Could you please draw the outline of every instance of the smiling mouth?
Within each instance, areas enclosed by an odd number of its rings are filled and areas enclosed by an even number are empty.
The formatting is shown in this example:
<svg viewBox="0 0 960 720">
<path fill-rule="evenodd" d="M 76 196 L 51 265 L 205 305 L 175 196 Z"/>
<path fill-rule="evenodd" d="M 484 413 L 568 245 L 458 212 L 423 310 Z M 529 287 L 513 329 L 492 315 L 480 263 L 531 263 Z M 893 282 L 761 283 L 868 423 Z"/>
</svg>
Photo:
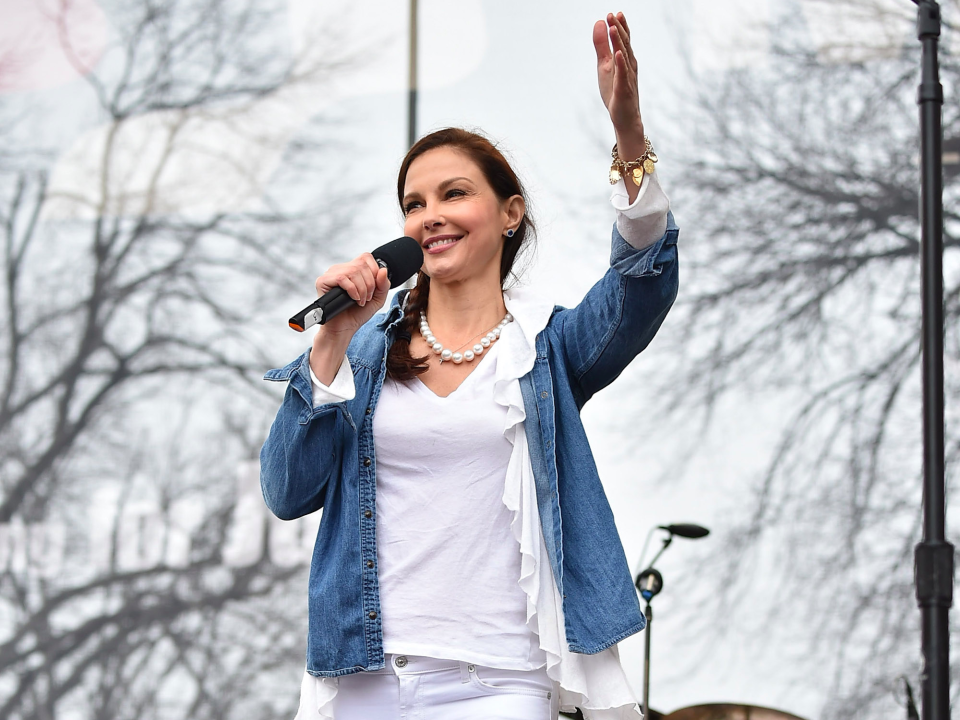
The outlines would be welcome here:
<svg viewBox="0 0 960 720">
<path fill-rule="evenodd" d="M 429 243 L 425 246 L 427 250 L 436 248 L 455 243 L 460 239 L 458 238 L 444 238 Z"/>
</svg>

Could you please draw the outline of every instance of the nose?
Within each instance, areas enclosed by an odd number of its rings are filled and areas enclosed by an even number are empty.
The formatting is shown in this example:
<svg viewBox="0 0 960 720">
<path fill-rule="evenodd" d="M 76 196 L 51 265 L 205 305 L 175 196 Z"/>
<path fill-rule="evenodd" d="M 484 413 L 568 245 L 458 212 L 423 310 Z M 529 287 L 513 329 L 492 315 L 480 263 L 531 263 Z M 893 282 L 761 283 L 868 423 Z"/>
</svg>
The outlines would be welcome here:
<svg viewBox="0 0 960 720">
<path fill-rule="evenodd" d="M 423 227 L 427 230 L 443 225 L 445 221 L 444 219 L 437 210 L 428 206 L 423 213 L 422 217 Z"/>
</svg>

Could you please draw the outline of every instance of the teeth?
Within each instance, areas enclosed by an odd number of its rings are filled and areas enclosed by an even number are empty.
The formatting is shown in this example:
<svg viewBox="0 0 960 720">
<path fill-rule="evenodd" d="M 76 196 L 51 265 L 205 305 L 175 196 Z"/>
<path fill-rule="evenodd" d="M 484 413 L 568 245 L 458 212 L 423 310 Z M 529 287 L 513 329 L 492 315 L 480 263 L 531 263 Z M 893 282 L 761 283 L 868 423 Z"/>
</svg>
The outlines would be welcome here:
<svg viewBox="0 0 960 720">
<path fill-rule="evenodd" d="M 441 240 L 431 243 L 426 246 L 428 249 L 432 249 L 432 248 L 450 244 L 457 241 L 453 237 L 448 239 Z"/>
</svg>

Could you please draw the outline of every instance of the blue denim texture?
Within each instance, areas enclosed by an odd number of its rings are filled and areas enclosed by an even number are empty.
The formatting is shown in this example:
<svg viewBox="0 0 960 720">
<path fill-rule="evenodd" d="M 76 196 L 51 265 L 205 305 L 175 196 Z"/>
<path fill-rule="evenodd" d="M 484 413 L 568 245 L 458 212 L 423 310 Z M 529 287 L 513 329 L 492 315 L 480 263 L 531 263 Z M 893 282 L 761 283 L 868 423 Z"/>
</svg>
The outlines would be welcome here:
<svg viewBox="0 0 960 720">
<path fill-rule="evenodd" d="M 527 419 L 524 424 L 534 472 L 541 525 L 553 573 L 562 596 L 567 641 L 571 652 L 595 654 L 645 627 L 629 568 L 578 411 L 593 394 L 613 381 L 656 334 L 676 296 L 678 284 L 677 247 L 678 230 L 671 213 L 664 237 L 641 251 L 626 243 L 614 225 L 610 269 L 574 309 L 556 307 L 545 329 L 536 337 L 536 365 L 520 382 Z M 261 485 L 266 504 L 280 519 L 293 519 L 324 508 L 313 554 L 309 583 L 308 673 L 330 677 L 384 667 L 376 547 L 376 466 L 372 422 L 386 371 L 386 354 L 400 320 L 402 293 L 398 293 L 388 311 L 374 317 L 356 333 L 347 351 L 357 391 L 353 400 L 313 407 L 308 351 L 286 366 L 266 373 L 265 379 L 290 383 L 261 453 Z"/>
</svg>

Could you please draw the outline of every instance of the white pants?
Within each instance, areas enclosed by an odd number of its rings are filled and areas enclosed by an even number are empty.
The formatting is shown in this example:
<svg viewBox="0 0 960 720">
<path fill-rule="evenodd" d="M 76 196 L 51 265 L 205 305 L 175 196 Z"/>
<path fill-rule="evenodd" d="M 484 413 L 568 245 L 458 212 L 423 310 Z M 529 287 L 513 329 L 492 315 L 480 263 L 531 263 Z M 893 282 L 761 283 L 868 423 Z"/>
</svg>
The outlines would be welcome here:
<svg viewBox="0 0 960 720">
<path fill-rule="evenodd" d="M 531 671 L 503 670 L 459 662 L 415 656 L 386 655 L 386 667 L 378 671 L 358 673 L 340 677 L 334 704 L 335 720 L 557 720 L 559 710 L 558 693 L 544 668 Z"/>
</svg>

